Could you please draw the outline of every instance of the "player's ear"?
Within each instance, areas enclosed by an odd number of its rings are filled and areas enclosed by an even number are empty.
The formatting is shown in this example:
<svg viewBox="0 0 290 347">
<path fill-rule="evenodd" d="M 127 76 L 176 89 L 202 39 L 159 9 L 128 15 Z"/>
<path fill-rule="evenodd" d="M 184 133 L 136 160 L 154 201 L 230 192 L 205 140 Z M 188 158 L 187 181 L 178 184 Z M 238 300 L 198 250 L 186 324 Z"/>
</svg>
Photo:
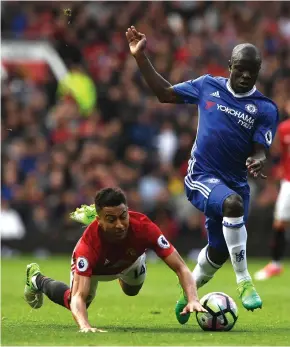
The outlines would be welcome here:
<svg viewBox="0 0 290 347">
<path fill-rule="evenodd" d="M 228 66 L 230 73 L 232 69 L 232 65 L 230 59 L 228 62 Z"/>
</svg>

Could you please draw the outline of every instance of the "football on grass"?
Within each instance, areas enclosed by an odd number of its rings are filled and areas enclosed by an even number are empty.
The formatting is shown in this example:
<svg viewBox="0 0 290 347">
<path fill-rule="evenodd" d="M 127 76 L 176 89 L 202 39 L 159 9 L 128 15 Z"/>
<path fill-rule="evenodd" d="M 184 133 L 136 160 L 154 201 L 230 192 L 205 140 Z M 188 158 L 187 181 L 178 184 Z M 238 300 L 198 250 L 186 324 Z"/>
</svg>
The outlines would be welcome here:
<svg viewBox="0 0 290 347">
<path fill-rule="evenodd" d="M 226 294 L 221 292 L 212 292 L 202 297 L 200 301 L 203 307 L 208 311 L 207 313 L 199 312 L 196 313 L 197 322 L 202 329 L 206 331 L 230 331 L 234 327 L 236 322 L 238 318 L 238 309 L 236 304 L 232 298 Z"/>
</svg>

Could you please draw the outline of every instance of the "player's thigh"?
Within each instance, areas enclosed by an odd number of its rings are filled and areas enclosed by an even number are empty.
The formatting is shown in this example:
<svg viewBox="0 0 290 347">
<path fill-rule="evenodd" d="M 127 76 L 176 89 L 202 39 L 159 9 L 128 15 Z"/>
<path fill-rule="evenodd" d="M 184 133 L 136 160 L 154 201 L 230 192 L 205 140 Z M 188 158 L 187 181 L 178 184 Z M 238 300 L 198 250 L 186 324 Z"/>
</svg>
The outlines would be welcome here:
<svg viewBox="0 0 290 347">
<path fill-rule="evenodd" d="M 120 280 L 129 286 L 142 286 L 145 280 L 147 271 L 146 264 L 146 255 L 145 253 L 139 257 L 134 264 L 133 264 L 127 269 L 122 272 L 119 277 Z"/>
<path fill-rule="evenodd" d="M 281 182 L 281 184 L 279 194 L 276 202 L 275 209 L 274 219 L 277 221 L 290 222 L 290 182 L 285 180 Z"/>
<path fill-rule="evenodd" d="M 185 184 L 186 194 L 188 199 L 195 207 L 201 211 L 208 217 L 215 218 L 222 217 L 223 213 L 223 204 L 226 198 L 229 196 L 237 193 L 231 189 L 219 179 L 211 175 L 205 174 L 186 176 L 185 180 Z"/>
</svg>

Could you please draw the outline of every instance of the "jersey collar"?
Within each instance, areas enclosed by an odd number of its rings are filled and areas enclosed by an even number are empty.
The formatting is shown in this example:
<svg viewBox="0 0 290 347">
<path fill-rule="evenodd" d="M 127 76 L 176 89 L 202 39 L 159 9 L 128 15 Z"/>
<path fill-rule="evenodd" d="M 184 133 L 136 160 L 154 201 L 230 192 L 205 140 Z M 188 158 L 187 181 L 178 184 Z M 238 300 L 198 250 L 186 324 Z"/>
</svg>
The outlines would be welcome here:
<svg viewBox="0 0 290 347">
<path fill-rule="evenodd" d="M 237 98 L 241 98 L 251 96 L 254 92 L 255 94 L 256 88 L 256 86 L 253 87 L 249 92 L 243 93 L 238 93 L 238 94 L 234 92 L 230 85 L 229 79 L 226 84 L 226 86 L 228 90 L 233 96 Z"/>
</svg>

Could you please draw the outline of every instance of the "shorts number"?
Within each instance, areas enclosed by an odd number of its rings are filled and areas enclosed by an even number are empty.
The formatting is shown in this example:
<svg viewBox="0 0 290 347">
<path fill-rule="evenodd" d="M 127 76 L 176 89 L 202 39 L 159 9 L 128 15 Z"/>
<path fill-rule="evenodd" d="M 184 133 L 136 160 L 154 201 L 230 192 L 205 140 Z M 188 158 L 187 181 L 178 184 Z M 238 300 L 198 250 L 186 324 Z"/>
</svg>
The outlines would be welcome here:
<svg viewBox="0 0 290 347">
<path fill-rule="evenodd" d="M 135 271 L 135 279 L 136 279 L 140 276 L 146 272 L 146 267 L 143 265 L 142 265 L 139 273 L 137 268 Z"/>
</svg>

